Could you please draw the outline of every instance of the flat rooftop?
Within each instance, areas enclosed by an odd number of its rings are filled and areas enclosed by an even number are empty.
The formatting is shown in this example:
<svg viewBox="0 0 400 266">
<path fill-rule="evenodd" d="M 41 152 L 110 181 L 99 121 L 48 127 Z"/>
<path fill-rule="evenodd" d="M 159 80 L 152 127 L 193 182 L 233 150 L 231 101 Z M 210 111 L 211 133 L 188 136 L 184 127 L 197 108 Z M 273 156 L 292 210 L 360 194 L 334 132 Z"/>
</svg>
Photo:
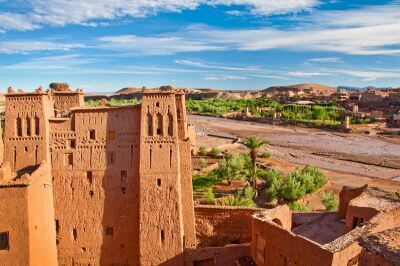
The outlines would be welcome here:
<svg viewBox="0 0 400 266">
<path fill-rule="evenodd" d="M 400 203 L 400 199 L 396 198 L 392 193 L 376 188 L 372 187 L 368 187 L 360 196 L 352 200 L 350 204 L 354 206 L 369 208 L 373 208 L 379 211 L 384 211 L 389 210 L 395 207 Z"/>
<path fill-rule="evenodd" d="M 345 222 L 341 218 L 336 212 L 292 212 L 292 231 L 294 234 L 302 236 L 308 239 L 318 243 L 322 245 L 329 243 L 347 233 Z"/>
</svg>

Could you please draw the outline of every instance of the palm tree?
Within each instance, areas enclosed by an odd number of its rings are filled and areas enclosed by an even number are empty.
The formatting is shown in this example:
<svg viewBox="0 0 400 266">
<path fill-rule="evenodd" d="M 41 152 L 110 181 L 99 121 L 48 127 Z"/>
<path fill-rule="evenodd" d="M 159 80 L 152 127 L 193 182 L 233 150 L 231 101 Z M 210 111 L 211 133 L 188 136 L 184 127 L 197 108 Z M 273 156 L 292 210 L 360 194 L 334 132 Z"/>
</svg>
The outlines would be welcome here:
<svg viewBox="0 0 400 266">
<path fill-rule="evenodd" d="M 251 172 L 251 175 L 253 175 L 252 180 L 252 184 L 253 188 L 257 195 L 256 183 L 257 177 L 256 179 L 257 171 L 256 161 L 257 159 L 257 151 L 263 146 L 268 144 L 268 142 L 256 136 L 250 136 L 245 139 L 244 144 L 250 151 L 249 153 L 251 160 L 252 166 L 253 168 Z"/>
</svg>

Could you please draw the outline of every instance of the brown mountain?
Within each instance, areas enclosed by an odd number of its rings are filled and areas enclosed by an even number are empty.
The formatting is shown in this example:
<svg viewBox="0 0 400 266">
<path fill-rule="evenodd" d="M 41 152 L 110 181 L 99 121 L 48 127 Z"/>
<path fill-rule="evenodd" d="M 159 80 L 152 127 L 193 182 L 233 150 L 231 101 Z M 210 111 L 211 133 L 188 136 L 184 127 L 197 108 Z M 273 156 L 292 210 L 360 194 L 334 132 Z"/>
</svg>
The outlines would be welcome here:
<svg viewBox="0 0 400 266">
<path fill-rule="evenodd" d="M 273 86 L 266 89 L 262 90 L 262 92 L 274 92 L 281 91 L 298 90 L 298 91 L 310 89 L 312 92 L 317 93 L 325 92 L 328 93 L 332 93 L 337 91 L 337 88 L 320 84 L 312 83 L 306 83 L 304 84 L 300 84 L 281 86 Z"/>
</svg>

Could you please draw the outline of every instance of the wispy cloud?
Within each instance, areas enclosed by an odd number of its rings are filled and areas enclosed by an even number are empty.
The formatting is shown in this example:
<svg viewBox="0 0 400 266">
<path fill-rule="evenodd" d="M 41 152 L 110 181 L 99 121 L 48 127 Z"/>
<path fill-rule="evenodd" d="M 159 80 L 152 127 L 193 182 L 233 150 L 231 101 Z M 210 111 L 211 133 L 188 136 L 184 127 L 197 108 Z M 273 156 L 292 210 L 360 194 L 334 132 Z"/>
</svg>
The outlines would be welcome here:
<svg viewBox="0 0 400 266">
<path fill-rule="evenodd" d="M 71 50 L 77 48 L 84 48 L 86 45 L 79 43 L 65 43 L 57 42 L 43 41 L 21 40 L 13 40 L 11 41 L 0 41 L 0 53 L 9 54 L 14 54 L 19 53 L 24 54 L 36 52 L 55 51 L 64 51 Z"/>
<path fill-rule="evenodd" d="M 152 36 L 120 35 L 118 36 L 107 36 L 99 38 L 96 47 L 97 49 L 101 49 L 117 51 L 125 53 L 133 53 L 139 55 L 143 54 L 166 55 L 184 52 L 191 52 L 224 50 L 225 48 L 216 44 L 214 45 L 204 41 L 198 40 L 191 40 L 176 36 Z"/>
<path fill-rule="evenodd" d="M 243 67 L 231 66 L 223 65 L 211 62 L 200 61 L 183 59 L 178 59 L 174 61 L 174 62 L 181 65 L 196 67 L 201 68 L 215 69 L 228 70 L 247 71 L 251 71 L 260 70 L 256 67 Z"/>
<path fill-rule="evenodd" d="M 228 75 L 224 75 L 222 76 L 210 76 L 204 77 L 204 80 L 218 80 L 222 81 L 227 80 L 244 80 L 248 79 L 247 77 L 243 76 L 236 76 Z"/>
<path fill-rule="evenodd" d="M 293 13 L 306 10 L 310 10 L 319 4 L 319 0 L 288 0 L 284 1 L 276 0 L 172 0 L 143 0 L 139 1 L 125 0 L 114 1 L 104 0 L 82 0 L 78 1 L 62 0 L 21 0 L 20 4 L 26 6 L 23 13 L 16 11 L 13 13 L 0 13 L 0 29 L 7 30 L 30 30 L 35 29 L 44 25 L 63 26 L 69 24 L 77 24 L 89 26 L 97 26 L 105 22 L 97 20 L 111 20 L 123 17 L 144 17 L 164 12 L 172 12 L 176 13 L 186 10 L 192 10 L 202 5 L 215 6 L 244 7 L 252 14 L 262 16 Z"/>
<path fill-rule="evenodd" d="M 288 75 L 298 77 L 304 77 L 321 76 L 332 75 L 331 73 L 317 72 L 306 72 L 300 71 L 296 71 L 294 72 L 289 72 Z"/>
<path fill-rule="evenodd" d="M 324 63 L 344 63 L 343 59 L 336 57 L 326 57 L 324 58 L 312 58 L 307 61 L 313 62 Z"/>
</svg>

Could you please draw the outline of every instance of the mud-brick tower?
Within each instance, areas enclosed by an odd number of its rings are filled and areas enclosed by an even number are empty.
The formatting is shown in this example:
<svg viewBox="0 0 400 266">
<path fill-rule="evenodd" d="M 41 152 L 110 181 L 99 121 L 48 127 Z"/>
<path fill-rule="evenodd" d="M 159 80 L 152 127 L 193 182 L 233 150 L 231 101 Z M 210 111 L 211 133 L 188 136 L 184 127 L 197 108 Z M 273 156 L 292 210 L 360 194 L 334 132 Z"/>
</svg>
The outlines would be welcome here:
<svg viewBox="0 0 400 266">
<path fill-rule="evenodd" d="M 184 96 L 170 89 L 170 91 L 144 92 L 142 97 L 141 112 L 140 159 L 139 173 L 140 177 L 140 190 L 139 194 L 140 216 L 139 262 L 143 265 L 183 265 L 184 261 L 183 252 L 185 248 L 192 247 L 195 241 L 194 220 L 194 215 L 190 177 L 190 142 L 187 136 L 187 126 L 184 105 Z"/>
<path fill-rule="evenodd" d="M 9 88 L 9 92 L 6 96 L 5 117 L 4 146 L 5 151 L 4 156 L 4 161 L 10 162 L 12 171 L 28 170 L 27 168 L 33 167 L 39 165 L 43 159 L 50 163 L 49 156 L 48 144 L 49 140 L 49 119 L 51 112 L 51 105 L 47 93 L 39 89 L 32 93 L 25 93 L 21 91 L 15 93 Z"/>
</svg>

